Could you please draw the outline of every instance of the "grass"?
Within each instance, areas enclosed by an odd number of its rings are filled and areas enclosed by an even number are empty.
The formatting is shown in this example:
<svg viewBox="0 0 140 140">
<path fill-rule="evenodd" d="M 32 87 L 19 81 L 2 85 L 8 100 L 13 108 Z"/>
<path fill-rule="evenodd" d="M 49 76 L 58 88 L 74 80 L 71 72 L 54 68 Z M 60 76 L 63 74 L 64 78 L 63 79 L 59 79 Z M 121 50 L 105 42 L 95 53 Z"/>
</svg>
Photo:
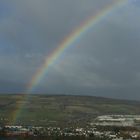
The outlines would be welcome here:
<svg viewBox="0 0 140 140">
<path fill-rule="evenodd" d="M 93 97 L 85 96 L 58 96 L 36 95 L 31 95 L 28 99 L 28 101 L 24 101 L 24 95 L 0 95 L 0 122 L 1 124 L 6 123 L 11 123 L 13 118 L 12 117 L 13 112 L 16 108 L 18 106 L 23 106 L 21 113 L 17 121 L 17 124 L 30 125 L 62 125 L 60 124 L 66 125 L 66 123 L 70 122 L 70 125 L 77 123 L 78 123 L 80 126 L 82 121 L 82 125 L 85 124 L 94 118 L 99 115 L 110 114 L 140 114 L 139 102 L 131 101 L 118 100 L 102 98 Z M 4 117 L 5 118 L 9 119 L 8 120 L 3 121 Z"/>
</svg>

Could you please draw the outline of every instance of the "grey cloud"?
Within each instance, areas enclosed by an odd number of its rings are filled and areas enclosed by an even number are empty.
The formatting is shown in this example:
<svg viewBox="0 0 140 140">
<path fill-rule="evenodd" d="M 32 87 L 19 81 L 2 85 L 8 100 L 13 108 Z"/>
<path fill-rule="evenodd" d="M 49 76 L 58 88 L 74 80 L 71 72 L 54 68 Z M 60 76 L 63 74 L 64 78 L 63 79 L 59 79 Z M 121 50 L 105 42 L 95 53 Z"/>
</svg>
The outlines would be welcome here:
<svg viewBox="0 0 140 140">
<path fill-rule="evenodd" d="M 63 55 L 59 57 L 49 69 L 44 77 L 36 87 L 33 92 L 41 92 L 55 94 L 83 94 L 121 98 L 125 98 L 126 94 L 128 98 L 132 98 L 132 90 L 135 94 L 135 98 L 139 97 L 138 92 L 140 91 L 139 87 L 140 75 L 139 55 L 140 51 L 139 44 L 140 46 L 140 34 L 139 30 L 140 20 L 139 16 L 140 12 L 139 7 L 135 7 L 131 3 L 115 12 L 115 10 L 101 22 L 93 27 L 63 53 Z M 77 27 L 86 19 L 90 16 L 100 12 L 102 8 L 115 1 L 116 0 L 99 1 L 87 0 L 89 1 L 81 0 L 72 0 L 68 1 L 62 0 L 57 1 L 51 0 L 23 0 L 12 0 L 11 2 L 5 1 L 1 1 L 1 4 L 5 3 L 5 6 L 9 8 L 5 17 L 0 17 L 0 45 L 4 45 L 4 48 L 0 48 L 0 83 L 1 81 L 0 91 L 4 91 L 7 87 L 7 91 L 26 91 L 26 87 L 32 77 L 42 65 L 44 61 L 49 55 L 69 33 Z"/>
</svg>

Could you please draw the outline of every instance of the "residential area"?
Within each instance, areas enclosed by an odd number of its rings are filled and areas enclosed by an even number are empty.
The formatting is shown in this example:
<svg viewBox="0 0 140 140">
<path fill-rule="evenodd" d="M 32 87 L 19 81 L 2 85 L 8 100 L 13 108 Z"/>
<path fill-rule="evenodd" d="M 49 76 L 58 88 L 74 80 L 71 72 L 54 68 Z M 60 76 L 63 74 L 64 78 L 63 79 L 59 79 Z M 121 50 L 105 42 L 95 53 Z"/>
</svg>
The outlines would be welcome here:
<svg viewBox="0 0 140 140">
<path fill-rule="evenodd" d="M 70 127 L 66 128 L 56 127 L 51 127 L 31 126 L 13 126 L 9 125 L 1 126 L 0 129 L 0 134 L 1 136 L 10 137 L 18 136 L 27 137 L 35 137 L 33 138 L 42 137 L 57 137 L 57 139 L 62 139 L 67 137 L 71 138 L 82 139 L 89 139 L 106 140 L 104 139 L 111 140 L 140 140 L 140 126 L 139 128 L 140 116 L 138 115 L 102 115 L 104 116 L 99 116 L 90 123 L 84 128 L 78 127 Z"/>
</svg>

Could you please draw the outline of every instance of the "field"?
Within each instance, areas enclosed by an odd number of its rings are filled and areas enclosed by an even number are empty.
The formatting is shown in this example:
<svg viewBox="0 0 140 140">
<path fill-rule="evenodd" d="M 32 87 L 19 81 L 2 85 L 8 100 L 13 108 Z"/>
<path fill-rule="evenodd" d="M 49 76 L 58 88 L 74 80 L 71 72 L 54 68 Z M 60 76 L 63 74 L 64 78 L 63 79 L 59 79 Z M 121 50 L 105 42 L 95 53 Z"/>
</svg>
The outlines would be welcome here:
<svg viewBox="0 0 140 140">
<path fill-rule="evenodd" d="M 7 124 L 22 125 L 48 126 L 80 126 L 85 125 L 89 122 L 93 120 L 96 116 L 100 115 L 111 114 L 140 114 L 140 102 L 136 101 L 117 100 L 104 98 L 95 97 L 87 96 L 62 96 L 64 95 L 59 96 L 37 95 L 32 95 L 28 96 L 28 98 L 24 95 L 8 95 L 4 94 L 6 95 L 0 95 L 0 124 L 3 125 Z M 17 117 L 16 121 L 14 121 L 16 117 Z"/>
</svg>

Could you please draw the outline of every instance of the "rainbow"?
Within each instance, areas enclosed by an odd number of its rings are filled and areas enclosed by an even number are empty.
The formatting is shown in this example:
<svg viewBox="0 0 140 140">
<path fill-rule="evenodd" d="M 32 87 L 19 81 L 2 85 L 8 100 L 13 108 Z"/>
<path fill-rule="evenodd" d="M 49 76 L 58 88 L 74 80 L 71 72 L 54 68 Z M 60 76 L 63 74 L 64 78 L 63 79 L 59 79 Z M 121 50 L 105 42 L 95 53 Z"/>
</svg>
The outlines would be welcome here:
<svg viewBox="0 0 140 140">
<path fill-rule="evenodd" d="M 33 76 L 29 84 L 28 85 L 26 92 L 26 96 L 24 97 L 23 98 L 24 101 L 27 101 L 29 97 L 28 97 L 29 95 L 33 90 L 40 82 L 47 73 L 49 69 L 59 57 L 62 53 L 66 51 L 67 48 L 71 47 L 73 43 L 74 43 L 84 35 L 89 29 L 94 27 L 94 26 L 105 18 L 111 13 L 116 10 L 122 7 L 128 3 L 128 0 L 117 0 L 111 4 L 103 9 L 102 10 L 102 11 L 91 17 L 90 17 L 81 24 L 80 25 L 79 27 L 74 30 L 65 38 L 62 41 L 54 51 L 48 56 L 46 58 L 43 64 L 37 71 Z M 19 104 L 13 114 L 13 123 L 17 123 L 16 122 L 18 119 L 25 104 L 19 105 L 21 104 Z"/>
</svg>

